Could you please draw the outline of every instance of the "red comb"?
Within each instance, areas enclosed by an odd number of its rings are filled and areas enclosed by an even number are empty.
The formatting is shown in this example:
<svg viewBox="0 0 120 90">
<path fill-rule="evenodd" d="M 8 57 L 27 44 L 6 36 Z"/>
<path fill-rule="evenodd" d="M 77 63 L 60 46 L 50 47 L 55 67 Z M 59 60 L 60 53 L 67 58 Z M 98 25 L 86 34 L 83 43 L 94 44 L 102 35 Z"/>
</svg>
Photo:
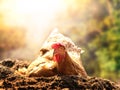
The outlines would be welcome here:
<svg viewBox="0 0 120 90">
<path fill-rule="evenodd" d="M 53 43 L 51 47 L 54 49 L 56 49 L 62 46 L 63 48 L 64 45 L 60 43 L 54 43 L 54 45 Z"/>
</svg>

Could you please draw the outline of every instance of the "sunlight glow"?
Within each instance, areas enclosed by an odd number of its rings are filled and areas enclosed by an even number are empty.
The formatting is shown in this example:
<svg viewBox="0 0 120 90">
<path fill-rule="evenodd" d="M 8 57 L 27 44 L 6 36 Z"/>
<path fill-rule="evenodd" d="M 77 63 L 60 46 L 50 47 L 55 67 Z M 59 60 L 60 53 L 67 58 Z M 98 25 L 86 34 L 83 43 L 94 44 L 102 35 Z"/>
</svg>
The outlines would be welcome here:
<svg viewBox="0 0 120 90">
<path fill-rule="evenodd" d="M 44 34 L 49 31 L 45 31 L 48 30 L 48 26 L 50 26 L 56 17 L 59 13 L 64 11 L 66 7 L 64 1 L 65 0 L 2 0 L 2 3 L 0 5 L 0 12 L 2 12 L 4 16 L 4 19 L 5 25 L 10 26 L 14 26 L 25 27 L 29 34 L 29 37 L 32 37 L 31 41 L 33 39 L 34 41 L 39 42 L 41 38 L 45 39 L 43 38 L 47 35 L 44 35 Z"/>
<path fill-rule="evenodd" d="M 39 22 L 39 26 L 41 23 L 42 25 L 48 23 L 49 20 L 55 17 L 55 16 L 59 11 L 60 13 L 60 10 L 64 9 L 63 2 L 63 0 L 4 0 L 2 5 L 1 8 L 5 16 L 5 20 L 6 24 L 11 25 L 22 25 L 22 26 L 26 24 L 28 25 L 29 22 L 35 22 L 33 23 L 38 24 Z"/>
</svg>

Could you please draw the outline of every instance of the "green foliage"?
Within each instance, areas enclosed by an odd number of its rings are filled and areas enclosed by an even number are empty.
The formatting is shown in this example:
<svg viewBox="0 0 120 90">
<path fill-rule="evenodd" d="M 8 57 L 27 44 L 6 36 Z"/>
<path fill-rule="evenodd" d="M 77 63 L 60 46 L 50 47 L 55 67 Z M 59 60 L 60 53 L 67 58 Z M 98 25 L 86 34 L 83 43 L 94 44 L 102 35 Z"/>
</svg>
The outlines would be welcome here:
<svg viewBox="0 0 120 90">
<path fill-rule="evenodd" d="M 89 1 L 86 8 L 87 8 L 84 12 L 88 14 L 84 16 L 86 17 L 82 17 L 82 23 L 81 25 L 81 20 L 79 23 L 78 21 L 74 22 L 76 24 L 70 24 L 69 32 L 71 32 L 67 35 L 72 37 L 71 38 L 81 47 L 84 48 L 85 52 L 82 56 L 84 66 L 87 71 L 89 75 L 96 75 L 101 77 L 106 78 L 113 80 L 118 80 L 116 79 L 120 78 L 120 1 L 118 0 L 94 0 L 90 2 Z M 81 19 L 81 16 L 78 7 L 77 14 L 78 12 L 77 16 L 76 13 L 72 15 L 76 15 L 72 17 L 72 18 L 77 20 Z M 83 26 L 84 24 L 85 28 Z M 98 11 L 93 11 L 96 10 Z M 90 6 L 91 5 L 93 6 Z M 74 18 L 75 16 L 75 19 Z"/>
<path fill-rule="evenodd" d="M 95 49 L 97 50 L 94 52 L 97 57 L 96 60 L 98 61 L 101 72 L 100 70 L 100 76 L 106 78 L 112 79 L 113 80 L 117 80 L 117 78 L 120 78 L 120 52 L 119 54 L 120 50 L 120 35 L 119 37 L 120 33 L 120 11 L 115 9 L 114 10 L 114 11 L 111 17 L 113 20 L 114 21 L 110 22 L 109 17 L 110 19 L 110 16 L 105 16 L 107 17 L 103 20 L 101 28 L 105 26 L 103 25 L 107 25 L 107 28 L 105 28 L 106 30 L 103 29 L 103 30 L 97 38 L 94 38 L 92 42 L 91 43 L 93 46 L 96 45 L 99 47 Z M 112 23 L 113 23 L 113 25 L 111 24 Z"/>
</svg>

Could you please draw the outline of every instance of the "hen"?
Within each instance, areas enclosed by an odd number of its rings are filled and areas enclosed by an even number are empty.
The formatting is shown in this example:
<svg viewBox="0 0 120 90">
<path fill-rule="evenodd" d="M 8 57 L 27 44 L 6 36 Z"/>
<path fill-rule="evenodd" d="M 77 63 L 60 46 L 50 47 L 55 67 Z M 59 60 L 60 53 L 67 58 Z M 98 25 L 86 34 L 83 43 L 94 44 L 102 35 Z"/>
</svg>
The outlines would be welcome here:
<svg viewBox="0 0 120 90">
<path fill-rule="evenodd" d="M 26 74 L 30 76 L 51 76 L 56 74 L 67 75 L 80 75 L 86 77 L 87 77 L 86 71 L 85 70 L 82 64 L 82 61 L 80 59 L 80 55 L 83 51 L 74 44 L 71 39 L 68 38 L 59 33 L 57 30 L 54 30 L 48 38 L 41 48 L 39 57 L 34 61 L 31 63 L 27 69 Z"/>
</svg>

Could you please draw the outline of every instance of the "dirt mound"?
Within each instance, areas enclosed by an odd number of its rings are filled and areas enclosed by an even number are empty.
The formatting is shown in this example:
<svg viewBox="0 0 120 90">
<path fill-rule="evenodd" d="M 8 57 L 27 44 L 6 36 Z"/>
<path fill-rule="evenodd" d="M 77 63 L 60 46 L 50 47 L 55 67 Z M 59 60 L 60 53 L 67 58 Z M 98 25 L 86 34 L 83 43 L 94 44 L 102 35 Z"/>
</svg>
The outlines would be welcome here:
<svg viewBox="0 0 120 90">
<path fill-rule="evenodd" d="M 36 90 L 38 89 L 47 90 L 45 89 L 50 90 L 56 89 L 59 90 L 63 89 L 66 90 L 87 90 L 85 89 L 94 90 L 110 90 L 115 89 L 120 90 L 120 86 L 119 88 L 116 83 L 113 82 L 108 80 L 95 77 L 85 78 L 78 76 L 74 75 L 68 76 L 61 76 L 57 75 L 50 77 L 26 77 L 16 74 L 14 74 L 14 71 L 18 69 L 20 67 L 26 67 L 30 64 L 27 62 L 17 60 L 5 59 L 0 62 L 0 89 L 13 89 L 17 90 L 15 89 L 22 90 Z"/>
</svg>

